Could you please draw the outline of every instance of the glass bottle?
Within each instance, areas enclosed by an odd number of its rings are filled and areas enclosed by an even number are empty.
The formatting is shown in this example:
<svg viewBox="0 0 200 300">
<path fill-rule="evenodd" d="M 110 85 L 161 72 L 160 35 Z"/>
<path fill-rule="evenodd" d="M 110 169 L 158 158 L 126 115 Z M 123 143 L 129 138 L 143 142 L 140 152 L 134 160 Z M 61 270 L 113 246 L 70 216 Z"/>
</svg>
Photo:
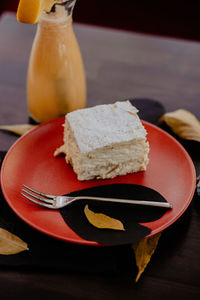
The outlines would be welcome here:
<svg viewBox="0 0 200 300">
<path fill-rule="evenodd" d="M 54 5 L 50 13 L 43 13 L 39 20 L 36 34 L 32 48 L 29 63 L 27 79 L 27 93 L 28 109 L 31 117 L 36 121 L 40 123 L 45 122 L 64 115 L 69 112 L 80 108 L 84 108 L 86 104 L 86 84 L 84 68 L 80 51 L 72 26 L 72 16 L 73 10 L 76 0 L 68 0 L 63 3 Z"/>
</svg>

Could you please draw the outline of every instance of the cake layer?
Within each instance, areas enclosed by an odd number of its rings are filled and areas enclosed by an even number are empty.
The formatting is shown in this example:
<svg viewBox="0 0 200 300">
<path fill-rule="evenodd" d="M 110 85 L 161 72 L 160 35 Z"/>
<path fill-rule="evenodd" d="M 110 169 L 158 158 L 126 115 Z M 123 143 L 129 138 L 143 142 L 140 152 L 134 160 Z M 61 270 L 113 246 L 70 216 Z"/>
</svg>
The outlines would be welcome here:
<svg viewBox="0 0 200 300">
<path fill-rule="evenodd" d="M 100 179 L 113 178 L 119 175 L 145 170 L 148 163 L 149 144 L 146 140 L 147 133 L 140 120 L 137 114 L 137 110 L 128 100 L 123 102 L 117 102 L 113 104 L 105 105 L 101 105 L 90 108 L 75 111 L 66 115 L 64 127 L 64 144 L 61 149 L 66 155 L 66 162 L 71 164 L 79 180 Z"/>
<path fill-rule="evenodd" d="M 141 140 L 134 143 L 124 143 L 112 145 L 102 149 L 98 149 L 97 151 L 93 151 L 87 154 L 83 154 L 76 159 L 72 159 L 71 163 L 75 172 L 77 173 L 79 180 L 87 180 L 95 178 L 100 179 L 113 178 L 119 175 L 124 175 L 130 173 L 141 171 L 146 169 L 146 166 L 148 162 L 148 155 L 149 149 L 148 144 Z"/>
</svg>

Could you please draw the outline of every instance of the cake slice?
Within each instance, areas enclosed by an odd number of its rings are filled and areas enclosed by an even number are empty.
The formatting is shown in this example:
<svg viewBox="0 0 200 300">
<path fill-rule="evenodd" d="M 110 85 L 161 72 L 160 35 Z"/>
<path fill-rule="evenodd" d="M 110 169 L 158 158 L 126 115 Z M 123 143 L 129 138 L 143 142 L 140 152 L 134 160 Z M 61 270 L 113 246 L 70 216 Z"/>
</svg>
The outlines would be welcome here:
<svg viewBox="0 0 200 300">
<path fill-rule="evenodd" d="M 137 114 L 138 110 L 127 101 L 106 105 L 100 105 L 89 108 L 77 110 L 67 114 L 65 118 L 64 131 L 64 145 L 55 151 L 55 156 L 61 152 L 65 153 L 66 162 L 71 164 L 79 180 L 102 179 L 113 178 L 117 176 L 140 171 L 145 170 L 148 163 L 149 144 L 146 139 L 147 133 L 140 120 Z"/>
</svg>

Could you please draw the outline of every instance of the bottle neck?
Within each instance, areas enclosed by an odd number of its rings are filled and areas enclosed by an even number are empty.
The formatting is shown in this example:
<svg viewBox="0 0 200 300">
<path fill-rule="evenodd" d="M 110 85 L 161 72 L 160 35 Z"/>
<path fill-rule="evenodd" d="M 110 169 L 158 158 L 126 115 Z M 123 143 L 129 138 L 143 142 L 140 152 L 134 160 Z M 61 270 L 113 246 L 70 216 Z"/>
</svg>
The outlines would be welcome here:
<svg viewBox="0 0 200 300">
<path fill-rule="evenodd" d="M 44 21 L 53 22 L 55 21 L 58 22 L 66 21 L 66 19 L 72 19 L 73 10 L 76 3 L 76 0 L 56 0 L 56 4 L 54 4 L 50 12 L 43 12 L 43 13 L 39 21 L 39 23 Z"/>
<path fill-rule="evenodd" d="M 72 16 L 73 10 L 75 6 L 76 2 L 76 0 L 67 0 L 61 3 L 63 4 L 60 5 L 63 5 L 65 9 L 66 13 L 67 11 L 68 16 Z"/>
<path fill-rule="evenodd" d="M 54 31 L 59 30 L 65 29 L 66 26 L 70 26 L 72 22 L 72 16 L 73 10 L 76 0 L 70 0 L 57 4 L 55 4 L 52 9 L 50 13 L 43 12 L 43 13 L 39 20 L 39 27 L 40 29 L 44 29 L 44 31 L 47 27 L 49 32 L 50 30 Z"/>
<path fill-rule="evenodd" d="M 54 4 L 50 13 L 49 14 L 53 13 L 55 14 L 60 8 L 61 6 L 65 12 L 67 16 L 72 16 L 73 10 L 76 3 L 76 0 L 56 0 L 56 4 Z"/>
</svg>

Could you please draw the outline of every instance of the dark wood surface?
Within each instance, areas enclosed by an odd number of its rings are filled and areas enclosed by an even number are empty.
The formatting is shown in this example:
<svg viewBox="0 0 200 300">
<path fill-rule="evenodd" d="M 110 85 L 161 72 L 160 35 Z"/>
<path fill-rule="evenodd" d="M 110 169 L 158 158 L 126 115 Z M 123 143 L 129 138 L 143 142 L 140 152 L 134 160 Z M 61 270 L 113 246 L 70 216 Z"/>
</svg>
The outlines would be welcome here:
<svg viewBox="0 0 200 300">
<path fill-rule="evenodd" d="M 177 41 L 173 39 L 157 38 L 149 36 L 129 33 L 121 31 L 104 29 L 96 27 L 75 24 L 74 28 L 81 47 L 86 70 L 88 89 L 88 106 L 104 103 L 109 103 L 128 98 L 150 98 L 158 100 L 164 105 L 167 111 L 182 108 L 188 109 L 200 119 L 200 57 L 200 44 L 196 42 Z M 11 268 L 0 269 L 0 286 L 2 298 L 12 299 L 18 297 L 33 299 L 36 297 L 40 299 L 44 296 L 51 299 L 124 299 L 200 299 L 200 208 L 199 200 L 195 197 L 184 215 L 172 226 L 164 231 L 155 254 L 140 281 L 136 286 L 133 277 L 120 274 L 113 276 L 106 274 L 102 275 L 73 272 L 46 272 L 42 270 L 31 272 Z M 0 24 L 0 124 L 7 124 L 24 123 L 28 121 L 28 114 L 26 108 L 26 73 L 30 50 L 36 26 L 18 24 L 13 14 L 5 14 L 2 18 Z M 8 150 L 17 137 L 0 131 L 0 150 Z M 199 156 L 196 152 L 196 163 L 199 164 Z"/>
<path fill-rule="evenodd" d="M 121 1 L 111 0 L 83 0 L 85 1 L 77 0 L 77 4 L 74 13 L 74 20 L 86 24 L 96 25 L 128 30 L 136 32 L 140 32 L 149 33 L 162 36 L 175 37 L 190 40 L 200 40 L 200 30 L 199 13 L 200 5 L 198 1 L 192 0 L 189 2 L 177 0 L 163 2 L 159 0 L 147 1 L 149 0 L 125 0 Z M 0 0 L 0 12 L 6 10 L 16 11 L 18 6 L 19 0 Z"/>
</svg>

